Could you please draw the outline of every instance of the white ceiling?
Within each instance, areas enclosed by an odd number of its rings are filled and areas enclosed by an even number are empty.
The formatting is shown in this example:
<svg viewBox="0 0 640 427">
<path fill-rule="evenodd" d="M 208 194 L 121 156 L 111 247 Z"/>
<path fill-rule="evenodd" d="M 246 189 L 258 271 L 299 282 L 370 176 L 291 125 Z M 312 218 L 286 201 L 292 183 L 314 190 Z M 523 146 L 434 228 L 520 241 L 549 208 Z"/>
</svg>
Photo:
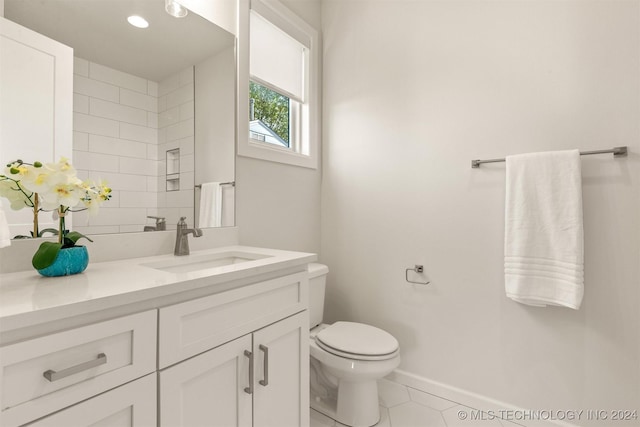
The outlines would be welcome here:
<svg viewBox="0 0 640 427">
<path fill-rule="evenodd" d="M 88 60 L 155 81 L 159 81 L 189 66 L 194 65 L 234 44 L 234 36 L 191 11 L 185 18 L 174 18 L 164 11 L 164 0 L 5 0 L 5 18 L 9 19 L 74 48 L 74 55 Z M 148 29 L 138 29 L 126 22 L 129 15 L 141 15 L 151 24 Z"/>
</svg>

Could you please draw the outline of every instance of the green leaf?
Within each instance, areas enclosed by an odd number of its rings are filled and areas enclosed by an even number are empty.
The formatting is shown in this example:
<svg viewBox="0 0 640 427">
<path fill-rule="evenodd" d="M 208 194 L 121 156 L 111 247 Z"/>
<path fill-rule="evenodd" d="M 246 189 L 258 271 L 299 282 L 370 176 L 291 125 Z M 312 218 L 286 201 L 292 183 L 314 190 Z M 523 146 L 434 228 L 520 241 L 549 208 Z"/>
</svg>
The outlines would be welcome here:
<svg viewBox="0 0 640 427">
<path fill-rule="evenodd" d="M 34 268 L 39 270 L 50 266 L 55 260 L 58 254 L 62 247 L 62 244 L 55 242 L 42 242 L 38 250 L 34 255 L 32 259 L 32 264 Z"/>
<path fill-rule="evenodd" d="M 90 238 L 80 233 L 75 231 L 72 231 L 65 234 L 64 239 L 64 243 L 63 247 L 71 247 L 75 246 L 75 245 L 79 239 L 84 238 L 90 241 L 90 242 L 94 242 Z"/>
</svg>

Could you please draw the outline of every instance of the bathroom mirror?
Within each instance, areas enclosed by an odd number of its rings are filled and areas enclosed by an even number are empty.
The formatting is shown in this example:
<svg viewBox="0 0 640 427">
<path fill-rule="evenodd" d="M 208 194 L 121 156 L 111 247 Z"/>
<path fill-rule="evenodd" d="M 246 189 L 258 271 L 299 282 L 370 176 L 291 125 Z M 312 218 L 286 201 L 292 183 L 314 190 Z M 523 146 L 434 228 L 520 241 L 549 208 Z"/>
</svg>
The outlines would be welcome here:
<svg viewBox="0 0 640 427">
<path fill-rule="evenodd" d="M 90 216 L 83 212 L 75 212 L 72 219 L 74 230 L 87 234 L 151 231 L 174 228 L 180 217 L 185 216 L 190 225 L 211 226 L 235 226 L 235 79 L 236 71 L 235 39 L 233 35 L 191 11 L 184 18 L 176 18 L 165 12 L 165 0 L 5 0 L 5 18 L 74 48 L 73 163 L 80 178 L 105 179 L 113 190 L 113 198 L 102 205 L 97 216 Z M 148 28 L 136 28 L 126 21 L 133 14 L 147 19 Z M 200 210 L 202 183 L 207 183 L 207 204 Z M 165 218 L 161 222 L 149 217 Z M 29 225 L 22 234 L 28 234 Z"/>
</svg>

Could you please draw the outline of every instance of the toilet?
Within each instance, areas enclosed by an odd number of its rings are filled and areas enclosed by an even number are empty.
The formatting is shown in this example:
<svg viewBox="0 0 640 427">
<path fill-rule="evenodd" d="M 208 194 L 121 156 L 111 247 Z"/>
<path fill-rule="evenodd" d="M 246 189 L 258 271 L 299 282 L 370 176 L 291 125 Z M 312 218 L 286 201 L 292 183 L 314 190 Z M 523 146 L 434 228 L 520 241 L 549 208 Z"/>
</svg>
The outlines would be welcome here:
<svg viewBox="0 0 640 427">
<path fill-rule="evenodd" d="M 326 279 L 329 268 L 325 265 L 311 263 L 308 267 L 309 276 L 310 350 L 310 407 L 347 426 L 366 427 L 374 425 L 380 421 L 377 381 L 390 373 L 400 364 L 399 343 L 391 334 L 378 328 L 360 323 L 339 321 L 333 324 L 322 324 Z"/>
</svg>

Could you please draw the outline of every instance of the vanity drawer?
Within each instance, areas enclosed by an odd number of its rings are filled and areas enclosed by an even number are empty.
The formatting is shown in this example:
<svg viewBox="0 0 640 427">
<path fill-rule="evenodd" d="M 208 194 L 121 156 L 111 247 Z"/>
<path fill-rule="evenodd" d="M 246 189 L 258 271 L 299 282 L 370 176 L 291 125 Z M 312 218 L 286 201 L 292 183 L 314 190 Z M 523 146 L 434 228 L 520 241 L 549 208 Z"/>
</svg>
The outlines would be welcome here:
<svg viewBox="0 0 640 427">
<path fill-rule="evenodd" d="M 157 311 L 152 310 L 145 312 L 106 321 L 26 341 L 0 348 L 0 403 L 1 407 L 0 424 L 4 427 L 20 425 L 142 376 L 155 370 L 156 361 Z"/>
<path fill-rule="evenodd" d="M 246 286 L 236 289 L 162 308 L 159 311 L 159 369 L 164 368 L 187 358 L 203 352 L 274 322 L 308 308 L 308 281 L 306 271 Z"/>
<path fill-rule="evenodd" d="M 150 374 L 142 378 L 99 395 L 29 424 L 28 427 L 82 427 L 86 426 L 95 427 L 99 426 L 104 427 L 108 426 L 153 427 L 157 425 L 157 403 L 156 398 L 157 394 L 156 387 L 157 379 L 155 374 Z"/>
</svg>

